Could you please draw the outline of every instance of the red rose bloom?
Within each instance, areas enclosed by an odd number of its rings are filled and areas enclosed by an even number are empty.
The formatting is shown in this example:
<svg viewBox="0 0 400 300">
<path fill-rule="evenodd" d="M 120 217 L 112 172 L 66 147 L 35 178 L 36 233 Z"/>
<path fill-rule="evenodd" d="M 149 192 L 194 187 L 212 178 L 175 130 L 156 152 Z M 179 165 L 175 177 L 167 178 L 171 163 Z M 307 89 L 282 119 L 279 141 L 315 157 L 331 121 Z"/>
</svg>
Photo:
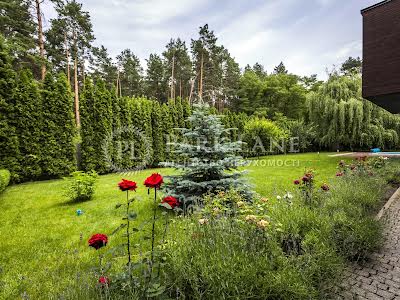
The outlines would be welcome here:
<svg viewBox="0 0 400 300">
<path fill-rule="evenodd" d="M 171 207 L 172 209 L 176 207 L 177 206 L 179 206 L 179 202 L 175 197 L 171 196 L 169 196 L 165 197 L 162 201 L 162 203 L 168 203 Z"/>
<path fill-rule="evenodd" d="M 321 187 L 322 190 L 325 191 L 329 191 L 330 187 L 326 184 L 323 184 Z"/>
<path fill-rule="evenodd" d="M 294 184 L 297 185 L 301 184 L 300 183 L 300 180 L 294 180 Z"/>
<path fill-rule="evenodd" d="M 307 182 L 310 181 L 310 177 L 306 176 L 303 176 L 302 179 L 303 182 Z"/>
<path fill-rule="evenodd" d="M 94 234 L 89 240 L 88 242 L 89 246 L 94 248 L 97 250 L 102 247 L 107 245 L 108 239 L 108 238 L 106 235 L 102 234 Z"/>
<path fill-rule="evenodd" d="M 118 185 L 121 191 L 128 191 L 126 190 L 135 191 L 137 187 L 137 186 L 136 182 L 130 181 L 131 180 L 122 179 L 122 181 L 118 183 Z"/>
<path fill-rule="evenodd" d="M 101 287 L 108 286 L 109 286 L 110 281 L 108 277 L 102 276 L 100 277 L 98 282 L 103 286 Z"/>
<path fill-rule="evenodd" d="M 154 173 L 145 180 L 144 185 L 149 188 L 160 188 L 160 187 L 163 183 L 163 178 L 160 174 L 156 173 Z"/>
<path fill-rule="evenodd" d="M 344 176 L 343 175 L 343 173 L 341 172 L 339 172 L 335 175 L 338 177 Z"/>
</svg>

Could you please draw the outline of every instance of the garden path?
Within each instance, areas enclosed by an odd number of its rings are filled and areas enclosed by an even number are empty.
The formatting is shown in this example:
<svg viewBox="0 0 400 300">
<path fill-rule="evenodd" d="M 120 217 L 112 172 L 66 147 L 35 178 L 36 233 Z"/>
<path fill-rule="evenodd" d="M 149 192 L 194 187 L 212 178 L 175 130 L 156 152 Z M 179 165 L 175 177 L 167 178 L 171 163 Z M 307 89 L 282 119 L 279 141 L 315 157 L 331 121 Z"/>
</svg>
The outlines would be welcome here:
<svg viewBox="0 0 400 300">
<path fill-rule="evenodd" d="M 374 253 L 369 261 L 363 264 L 354 264 L 345 272 L 343 284 L 342 283 L 343 292 L 339 295 L 338 299 L 370 299 L 385 300 L 400 299 L 400 188 L 391 198 L 376 218 L 380 218 L 384 225 L 384 243 L 379 252 Z"/>
</svg>

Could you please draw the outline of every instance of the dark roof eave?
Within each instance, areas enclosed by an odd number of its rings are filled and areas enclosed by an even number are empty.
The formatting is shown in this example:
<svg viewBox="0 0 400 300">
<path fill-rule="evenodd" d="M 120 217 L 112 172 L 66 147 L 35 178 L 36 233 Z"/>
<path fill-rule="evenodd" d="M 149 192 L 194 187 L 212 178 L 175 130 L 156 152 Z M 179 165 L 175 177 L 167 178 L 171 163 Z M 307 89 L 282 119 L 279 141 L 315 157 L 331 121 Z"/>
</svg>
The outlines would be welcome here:
<svg viewBox="0 0 400 300">
<path fill-rule="evenodd" d="M 393 1 L 391 0 L 386 0 L 382 1 L 373 5 L 368 7 L 361 10 L 361 14 L 362 14 L 368 11 L 376 8 L 377 7 L 387 4 L 387 3 Z"/>
</svg>

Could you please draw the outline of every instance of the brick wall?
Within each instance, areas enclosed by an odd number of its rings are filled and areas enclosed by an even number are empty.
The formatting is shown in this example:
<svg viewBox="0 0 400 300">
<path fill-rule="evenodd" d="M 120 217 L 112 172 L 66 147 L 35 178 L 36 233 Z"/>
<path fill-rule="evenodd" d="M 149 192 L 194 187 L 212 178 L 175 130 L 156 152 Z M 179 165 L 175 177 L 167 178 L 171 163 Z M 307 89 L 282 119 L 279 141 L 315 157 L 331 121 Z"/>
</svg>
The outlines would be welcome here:
<svg viewBox="0 0 400 300">
<path fill-rule="evenodd" d="M 368 98 L 379 95 L 400 93 L 400 0 L 391 0 L 370 9 L 362 10 L 363 20 L 363 97 Z"/>
</svg>

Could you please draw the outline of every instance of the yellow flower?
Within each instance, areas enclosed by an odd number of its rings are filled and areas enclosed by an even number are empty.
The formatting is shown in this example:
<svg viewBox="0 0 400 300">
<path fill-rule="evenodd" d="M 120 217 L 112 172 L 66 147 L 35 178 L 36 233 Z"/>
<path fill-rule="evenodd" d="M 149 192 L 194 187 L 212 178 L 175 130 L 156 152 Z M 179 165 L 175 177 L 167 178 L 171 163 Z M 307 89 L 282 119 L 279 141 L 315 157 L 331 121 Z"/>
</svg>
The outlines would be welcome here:
<svg viewBox="0 0 400 300">
<path fill-rule="evenodd" d="M 200 219 L 198 221 L 200 225 L 208 224 L 208 219 L 204 218 Z"/>
<path fill-rule="evenodd" d="M 268 198 L 262 197 L 260 200 L 265 203 L 266 203 L 270 200 Z"/>
<path fill-rule="evenodd" d="M 257 221 L 257 216 L 253 215 L 247 215 L 245 218 L 246 221 L 253 223 Z"/>
<path fill-rule="evenodd" d="M 237 205 L 239 208 L 245 206 L 245 202 L 244 201 L 240 201 L 236 203 L 238 204 Z"/>
<path fill-rule="evenodd" d="M 261 229 L 265 229 L 269 224 L 269 222 L 265 220 L 259 220 L 261 221 L 257 222 L 257 227 Z"/>
</svg>

